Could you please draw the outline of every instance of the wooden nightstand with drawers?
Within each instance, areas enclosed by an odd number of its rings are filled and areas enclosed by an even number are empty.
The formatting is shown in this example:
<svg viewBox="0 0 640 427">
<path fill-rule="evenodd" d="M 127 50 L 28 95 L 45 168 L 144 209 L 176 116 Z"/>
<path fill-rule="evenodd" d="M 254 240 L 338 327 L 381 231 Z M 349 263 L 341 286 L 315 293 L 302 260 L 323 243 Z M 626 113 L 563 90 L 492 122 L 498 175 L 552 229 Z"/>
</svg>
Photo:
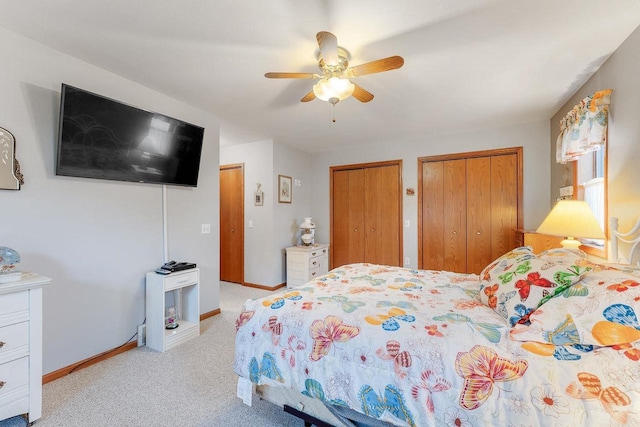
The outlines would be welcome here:
<svg viewBox="0 0 640 427">
<path fill-rule="evenodd" d="M 534 253 L 539 253 L 549 249 L 560 248 L 562 247 L 561 243 L 564 239 L 564 237 L 541 234 L 531 231 L 519 230 L 515 230 L 515 239 L 516 247 L 523 246 L 531 246 Z"/>
</svg>

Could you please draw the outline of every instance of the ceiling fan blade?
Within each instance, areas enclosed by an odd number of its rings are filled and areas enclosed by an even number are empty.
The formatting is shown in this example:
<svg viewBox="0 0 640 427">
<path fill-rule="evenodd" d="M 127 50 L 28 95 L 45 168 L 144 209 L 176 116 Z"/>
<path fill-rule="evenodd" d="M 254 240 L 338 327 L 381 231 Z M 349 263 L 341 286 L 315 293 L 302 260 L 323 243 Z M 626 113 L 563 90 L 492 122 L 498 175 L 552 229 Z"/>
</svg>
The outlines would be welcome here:
<svg viewBox="0 0 640 427">
<path fill-rule="evenodd" d="M 369 92 L 358 85 L 354 83 L 354 90 L 352 94 L 353 97 L 364 103 L 371 101 L 374 97 L 374 95 Z"/>
<path fill-rule="evenodd" d="M 347 70 L 347 74 L 351 77 L 355 77 L 397 69 L 403 66 L 404 62 L 403 58 L 399 56 L 393 56 L 378 60 L 352 67 Z"/>
<path fill-rule="evenodd" d="M 263 75 L 267 78 L 299 78 L 297 79 L 311 78 L 320 77 L 316 74 L 312 73 L 303 73 L 283 72 L 268 72 Z"/>
<path fill-rule="evenodd" d="M 333 66 L 338 65 L 338 51 L 337 40 L 336 36 L 329 32 L 322 31 L 317 33 L 316 38 L 318 42 L 320 53 L 325 64 Z"/>
<path fill-rule="evenodd" d="M 311 101 L 316 98 L 315 94 L 314 94 L 313 90 L 312 90 L 303 97 L 300 101 L 303 102 L 307 102 Z"/>
</svg>

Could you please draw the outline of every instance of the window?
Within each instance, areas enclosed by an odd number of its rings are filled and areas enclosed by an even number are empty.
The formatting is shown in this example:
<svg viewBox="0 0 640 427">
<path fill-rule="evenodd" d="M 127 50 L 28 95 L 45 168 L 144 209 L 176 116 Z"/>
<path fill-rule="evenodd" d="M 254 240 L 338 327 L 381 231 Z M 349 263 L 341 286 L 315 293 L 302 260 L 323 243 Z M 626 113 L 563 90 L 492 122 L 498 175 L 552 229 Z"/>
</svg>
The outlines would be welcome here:
<svg viewBox="0 0 640 427">
<path fill-rule="evenodd" d="M 607 223 L 608 223 L 606 202 L 607 198 L 606 173 L 606 155 L 607 147 L 605 144 L 601 149 L 587 153 L 578 158 L 574 163 L 574 177 L 573 181 L 574 193 L 574 198 L 586 201 L 589 205 L 605 234 L 607 236 Z M 606 240 L 598 240 L 582 239 L 583 246 L 580 248 L 588 253 L 605 258 L 606 258 Z"/>
</svg>

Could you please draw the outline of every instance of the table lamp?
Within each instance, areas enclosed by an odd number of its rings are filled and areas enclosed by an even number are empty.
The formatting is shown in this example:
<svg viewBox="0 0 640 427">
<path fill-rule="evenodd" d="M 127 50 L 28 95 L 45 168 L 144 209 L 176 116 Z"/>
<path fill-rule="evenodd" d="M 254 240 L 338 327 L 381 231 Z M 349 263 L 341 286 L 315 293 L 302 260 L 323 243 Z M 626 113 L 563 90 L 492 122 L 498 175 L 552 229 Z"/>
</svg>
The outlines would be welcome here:
<svg viewBox="0 0 640 427">
<path fill-rule="evenodd" d="M 561 243 L 563 247 L 567 249 L 578 250 L 581 242 L 575 238 L 605 239 L 606 237 L 598 222 L 587 203 L 581 200 L 560 200 L 554 207 L 536 231 L 536 233 L 566 237 Z"/>
</svg>

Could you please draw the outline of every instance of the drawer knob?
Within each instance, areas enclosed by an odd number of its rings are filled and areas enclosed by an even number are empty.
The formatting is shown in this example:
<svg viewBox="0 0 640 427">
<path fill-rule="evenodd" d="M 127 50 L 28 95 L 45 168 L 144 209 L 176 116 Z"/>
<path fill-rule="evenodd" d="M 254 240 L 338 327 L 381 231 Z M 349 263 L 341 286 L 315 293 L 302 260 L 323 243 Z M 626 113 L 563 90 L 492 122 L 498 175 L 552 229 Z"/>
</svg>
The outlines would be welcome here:
<svg viewBox="0 0 640 427">
<path fill-rule="evenodd" d="M 0 381 L 0 389 L 7 383 L 3 381 L 2 381 Z"/>
<path fill-rule="evenodd" d="M 315 256 L 316 254 L 316 252 L 312 252 L 312 256 Z"/>
<path fill-rule="evenodd" d="M 0 350 L 5 344 L 5 342 L 0 341 Z"/>
</svg>

